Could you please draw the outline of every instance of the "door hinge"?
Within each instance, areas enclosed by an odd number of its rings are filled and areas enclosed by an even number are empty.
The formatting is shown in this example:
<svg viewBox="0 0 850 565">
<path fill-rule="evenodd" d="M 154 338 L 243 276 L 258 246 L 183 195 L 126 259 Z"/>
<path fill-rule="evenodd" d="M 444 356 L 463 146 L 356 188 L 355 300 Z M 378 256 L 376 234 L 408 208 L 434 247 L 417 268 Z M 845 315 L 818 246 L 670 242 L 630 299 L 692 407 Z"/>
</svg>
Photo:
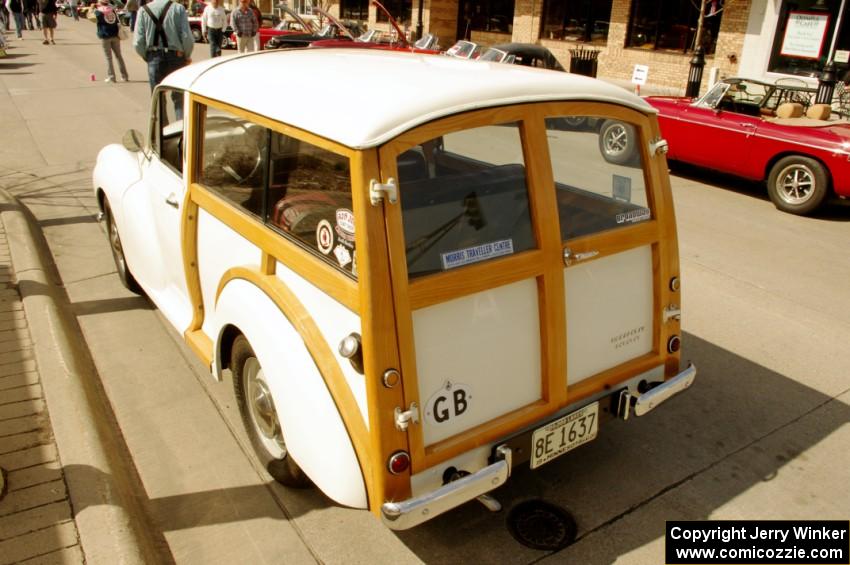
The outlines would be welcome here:
<svg viewBox="0 0 850 565">
<path fill-rule="evenodd" d="M 663 324 L 670 320 L 674 320 L 679 321 L 681 318 L 681 310 L 679 306 L 674 304 L 671 304 L 664 308 L 663 315 Z"/>
<path fill-rule="evenodd" d="M 667 154 L 669 149 L 668 142 L 664 139 L 656 139 L 651 141 L 649 145 L 650 155 L 653 156 L 658 153 L 663 154 Z"/>
<path fill-rule="evenodd" d="M 370 180 L 370 187 L 369 191 L 371 203 L 374 206 L 378 206 L 382 200 L 386 199 L 391 204 L 397 203 L 398 199 L 398 188 L 394 178 L 389 178 L 386 183 L 381 183 L 374 179 Z"/>
<path fill-rule="evenodd" d="M 419 413 L 417 404 L 415 402 L 410 404 L 409 409 L 404 411 L 398 407 L 395 408 L 395 427 L 400 431 L 406 431 L 411 423 L 415 424 L 419 422 Z"/>
</svg>

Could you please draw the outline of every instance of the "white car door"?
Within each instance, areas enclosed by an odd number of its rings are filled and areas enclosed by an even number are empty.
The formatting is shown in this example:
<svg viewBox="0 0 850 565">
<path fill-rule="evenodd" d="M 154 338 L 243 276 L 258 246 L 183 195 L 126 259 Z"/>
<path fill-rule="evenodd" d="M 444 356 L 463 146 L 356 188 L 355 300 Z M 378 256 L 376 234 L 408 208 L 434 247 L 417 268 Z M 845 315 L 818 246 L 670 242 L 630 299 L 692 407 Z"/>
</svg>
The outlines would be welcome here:
<svg viewBox="0 0 850 565">
<path fill-rule="evenodd" d="M 123 201 L 123 211 L 126 218 L 137 217 L 128 221 L 132 240 L 127 245 L 135 275 L 151 298 L 174 326 L 180 331 L 185 330 L 191 319 L 191 309 L 183 265 L 181 230 L 182 212 L 186 187 L 184 176 L 184 123 L 182 119 L 183 91 L 161 88 L 156 93 L 155 118 L 151 138 L 151 156 L 142 163 L 142 185 L 127 194 Z"/>
</svg>

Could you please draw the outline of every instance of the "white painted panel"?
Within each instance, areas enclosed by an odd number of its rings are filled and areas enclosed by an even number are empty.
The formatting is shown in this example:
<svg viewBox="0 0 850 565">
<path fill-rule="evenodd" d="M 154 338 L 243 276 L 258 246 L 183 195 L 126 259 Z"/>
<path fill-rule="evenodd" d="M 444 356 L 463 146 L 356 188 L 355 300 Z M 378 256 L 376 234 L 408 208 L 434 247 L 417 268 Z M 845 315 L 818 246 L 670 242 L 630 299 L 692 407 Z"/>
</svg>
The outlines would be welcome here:
<svg viewBox="0 0 850 565">
<path fill-rule="evenodd" d="M 414 311 L 413 320 L 419 393 L 422 404 L 424 443 L 429 445 L 541 399 L 541 358 L 538 296 L 536 279 L 529 279 Z"/>
<path fill-rule="evenodd" d="M 312 317 L 329 346 L 346 379 L 368 428 L 369 423 L 365 376 L 356 372 L 349 361 L 338 353 L 338 345 L 343 338 L 353 332 L 361 334 L 361 324 L 359 316 L 281 263 L 277 263 L 277 276 L 293 291 Z"/>
<path fill-rule="evenodd" d="M 271 390 L 288 450 L 304 471 L 327 496 L 342 504 L 359 508 L 367 507 L 366 492 L 362 472 L 347 431 L 326 385 L 300 335 L 269 298 L 250 282 L 236 279 L 226 285 L 219 300 L 219 307 L 214 316 L 216 329 L 228 323 L 236 325 L 244 333 L 262 366 Z"/>
<path fill-rule="evenodd" d="M 567 268 L 564 272 L 566 291 L 567 325 L 567 378 L 569 384 L 574 384 L 593 375 L 649 352 L 652 348 L 653 318 L 653 275 L 651 246 L 645 246 Z"/>
<path fill-rule="evenodd" d="M 219 328 L 214 326 L 211 314 L 215 309 L 215 296 L 222 277 L 228 269 L 240 266 L 259 266 L 261 261 L 261 253 L 260 249 L 209 213 L 200 209 L 198 215 L 198 252 L 199 270 L 204 308 L 207 313 L 202 328 L 206 335 L 215 340 Z"/>
</svg>

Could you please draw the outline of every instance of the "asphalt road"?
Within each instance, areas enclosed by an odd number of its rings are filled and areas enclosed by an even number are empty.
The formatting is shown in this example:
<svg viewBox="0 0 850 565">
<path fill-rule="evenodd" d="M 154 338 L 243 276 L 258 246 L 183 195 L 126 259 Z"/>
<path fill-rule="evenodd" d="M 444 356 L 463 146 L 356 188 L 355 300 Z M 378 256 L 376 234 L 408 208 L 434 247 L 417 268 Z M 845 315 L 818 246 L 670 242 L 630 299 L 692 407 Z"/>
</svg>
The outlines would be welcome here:
<svg viewBox="0 0 850 565">
<path fill-rule="evenodd" d="M 95 222 L 96 207 L 90 192 L 90 173 L 97 151 L 132 127 L 143 130 L 150 100 L 144 65 L 124 43 L 132 83 L 103 84 L 104 64 L 92 23 L 61 18 L 55 46 L 43 46 L 33 31 L 0 64 L 0 182 L 35 213 L 47 239 L 138 475 L 139 494 L 167 551 L 162 559 L 182 563 L 412 563 L 534 563 L 662 563 L 665 520 L 746 519 L 847 519 L 850 508 L 850 339 L 850 206 L 832 205 L 814 219 L 777 213 L 759 185 L 675 166 L 673 179 L 682 266 L 684 356 L 700 368 L 693 389 L 644 418 L 612 423 L 591 443 L 535 471 L 518 469 L 508 484 L 494 493 L 507 509 L 494 515 L 473 502 L 409 532 L 394 535 L 367 512 L 336 507 L 316 491 L 294 491 L 269 482 L 253 458 L 234 406 L 229 383 L 215 383 L 147 300 L 128 294 L 118 282 L 102 226 Z M 567 508 L 578 522 L 578 542 L 555 554 L 523 547 L 508 534 L 505 518 L 513 504 L 538 497 Z M 206 45 L 199 45 L 195 60 L 205 58 Z"/>
</svg>

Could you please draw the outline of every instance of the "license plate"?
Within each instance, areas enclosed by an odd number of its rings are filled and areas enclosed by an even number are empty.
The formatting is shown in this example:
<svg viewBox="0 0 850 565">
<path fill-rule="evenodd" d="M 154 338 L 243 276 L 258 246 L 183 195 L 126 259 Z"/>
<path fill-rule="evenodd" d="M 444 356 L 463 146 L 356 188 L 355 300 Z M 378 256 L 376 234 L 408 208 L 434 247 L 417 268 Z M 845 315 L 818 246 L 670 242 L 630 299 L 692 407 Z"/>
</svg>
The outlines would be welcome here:
<svg viewBox="0 0 850 565">
<path fill-rule="evenodd" d="M 593 403 L 535 430 L 532 437 L 530 468 L 534 469 L 583 444 L 592 441 L 596 437 L 598 429 L 598 402 Z"/>
</svg>

